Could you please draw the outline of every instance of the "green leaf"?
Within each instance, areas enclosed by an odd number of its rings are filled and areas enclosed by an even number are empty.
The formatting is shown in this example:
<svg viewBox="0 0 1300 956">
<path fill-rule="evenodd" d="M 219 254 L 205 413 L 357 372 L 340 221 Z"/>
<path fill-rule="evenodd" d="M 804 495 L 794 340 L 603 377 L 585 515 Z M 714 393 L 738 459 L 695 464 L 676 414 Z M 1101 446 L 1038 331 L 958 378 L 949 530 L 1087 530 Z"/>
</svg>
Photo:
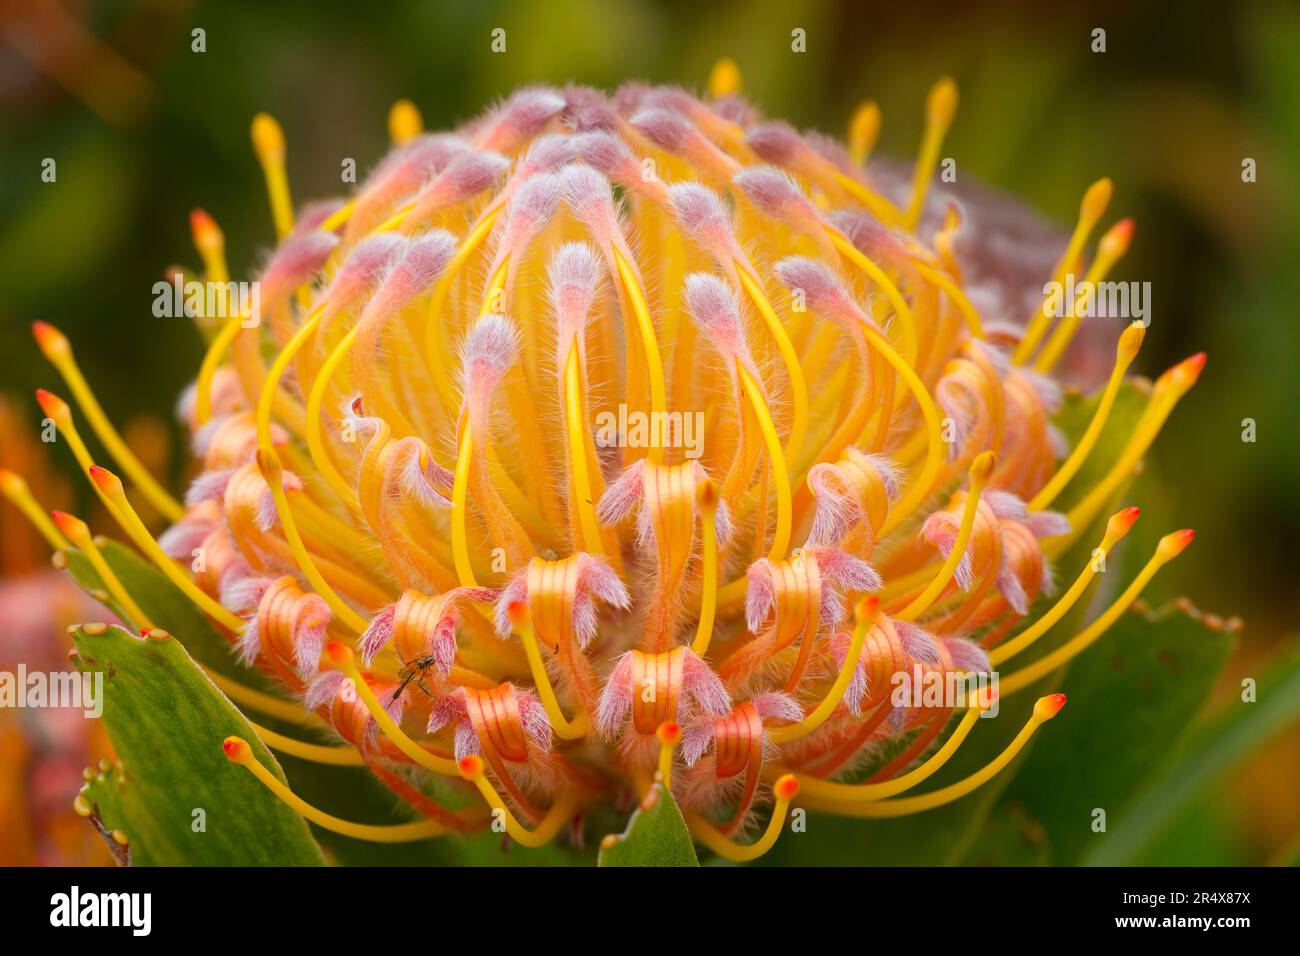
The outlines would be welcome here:
<svg viewBox="0 0 1300 956">
<path fill-rule="evenodd" d="M 1233 701 L 1193 734 L 1130 806 L 1110 817 L 1110 829 L 1103 840 L 1096 841 L 1082 861 L 1088 864 L 1114 866 L 1140 862 L 1142 852 L 1180 820 L 1203 795 L 1255 752 L 1300 719 L 1300 654 L 1292 653 L 1258 681 L 1256 702 Z"/>
<path fill-rule="evenodd" d="M 1034 749 L 1007 791 L 1007 801 L 1021 806 L 1048 831 L 1055 864 L 1071 864 L 1113 837 L 1092 831 L 1094 810 L 1105 810 L 1108 828 L 1118 825 L 1133 794 L 1191 724 L 1209 694 L 1234 642 L 1227 631 L 1211 629 L 1183 610 L 1170 606 L 1155 614 L 1128 612 L 1085 654 L 1072 663 L 1058 687 L 1067 695 L 1067 706 L 1052 724 L 1050 743 Z"/>
<path fill-rule="evenodd" d="M 655 783 L 647 796 L 633 813 L 624 832 L 606 837 L 599 852 L 598 865 L 605 867 L 692 867 L 699 866 L 689 831 L 681 812 L 671 795 L 661 783 Z"/>
<path fill-rule="evenodd" d="M 113 626 L 93 635 L 79 627 L 72 636 L 84 674 L 103 675 L 103 722 L 123 768 L 119 774 L 92 781 L 83 795 L 103 828 L 127 833 L 133 863 L 142 865 L 320 865 L 324 860 L 304 821 L 244 769 L 228 762 L 220 745 L 227 736 L 238 735 L 248 741 L 256 758 L 282 780 L 282 770 L 245 720 L 207 678 L 176 639 L 142 639 Z"/>
</svg>

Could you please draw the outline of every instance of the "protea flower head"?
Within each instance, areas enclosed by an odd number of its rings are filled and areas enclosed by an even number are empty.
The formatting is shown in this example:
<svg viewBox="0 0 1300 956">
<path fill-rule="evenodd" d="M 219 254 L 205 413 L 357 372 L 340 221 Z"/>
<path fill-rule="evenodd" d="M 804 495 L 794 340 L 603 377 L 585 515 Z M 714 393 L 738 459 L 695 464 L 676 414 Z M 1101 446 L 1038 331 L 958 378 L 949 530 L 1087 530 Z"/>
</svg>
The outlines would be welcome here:
<svg viewBox="0 0 1300 956">
<path fill-rule="evenodd" d="M 791 805 L 865 818 L 917 813 L 959 798 L 991 778 L 1065 702 L 1060 693 L 1039 699 L 1025 728 L 990 766 L 946 788 L 903 797 L 953 756 L 984 711 L 1032 686 L 1094 642 L 1193 533 L 1170 533 L 1134 582 L 1084 631 L 1023 668 L 1012 663 L 1078 601 L 1098 567 L 1053 569 L 1053 561 L 1097 523 L 1203 365 L 1198 355 L 1164 373 L 1119 459 L 1064 515 L 1050 509 L 1091 453 L 1145 332 L 1137 323 L 1119 335 L 1113 371 L 1088 430 L 1071 449 L 1051 424 L 1061 395 L 1052 375 L 1078 324 L 1045 302 L 1026 319 L 991 297 L 968 294 L 958 250 L 997 241 L 970 229 L 960 205 L 926 199 L 958 97 L 949 79 L 933 87 L 911 189 L 879 189 L 865 166 L 880 118 L 872 104 L 855 115 L 846 146 L 765 118 L 739 95 L 739 73 L 725 64 L 704 99 L 671 87 L 524 89 L 451 133 L 425 133 L 409 102 L 390 115 L 394 148 L 351 197 L 293 210 L 279 125 L 263 114 L 252 125 L 280 242 L 257 278 L 257 303 L 207 327 L 209 348 L 180 407 L 200 468 L 181 503 L 150 477 L 104 417 L 60 332 L 38 322 L 35 338 L 130 485 L 171 526 L 156 540 L 117 475 L 90 459 L 67 402 L 44 391 L 39 400 L 126 535 L 227 634 L 232 652 L 276 679 L 340 739 L 329 760 L 366 765 L 427 819 L 387 833 L 317 814 L 314 821 L 363 838 L 406 839 L 500 825 L 521 845 L 582 838 L 582 820 L 663 784 L 676 798 L 696 840 L 724 857 L 750 860 L 774 844 Z M 1011 665 L 995 691 L 959 706 L 900 704 L 891 693 L 898 675 L 970 676 Z M 1090 186 L 1052 281 L 1079 267 L 1112 193 L 1108 179 Z M 209 283 L 228 283 L 221 232 L 210 215 L 194 213 L 194 235 Z M 1086 276 L 1099 281 L 1125 251 L 1133 226 L 1123 219 L 1102 236 Z M 464 790 L 477 809 L 448 810 L 428 796 L 433 776 Z M 225 753 L 302 808 L 236 737 Z M 1107 553 L 1138 518 L 1132 507 L 1111 516 L 1098 547 Z M 65 515 L 49 539 L 94 551 L 94 541 Z M 1079 574 L 1031 625 L 1019 624 L 1053 589 L 1054 571 Z M 865 782 L 858 771 L 886 740 L 901 745 Z M 274 734 L 269 745 L 313 760 L 321 749 Z M 228 680 L 222 689 L 255 715 L 259 699 Z M 29 491 L 10 480 L 5 490 L 38 515 Z M 963 716 L 940 750 L 930 750 L 957 708 Z"/>
</svg>

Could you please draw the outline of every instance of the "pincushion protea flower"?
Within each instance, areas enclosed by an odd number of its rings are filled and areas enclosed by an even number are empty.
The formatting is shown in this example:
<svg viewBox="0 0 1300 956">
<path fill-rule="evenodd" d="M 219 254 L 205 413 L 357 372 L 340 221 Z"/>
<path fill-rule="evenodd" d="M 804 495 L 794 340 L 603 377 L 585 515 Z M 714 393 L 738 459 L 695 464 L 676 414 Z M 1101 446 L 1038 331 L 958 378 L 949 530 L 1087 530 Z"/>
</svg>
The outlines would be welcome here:
<svg viewBox="0 0 1300 956">
<path fill-rule="evenodd" d="M 392 842 L 497 825 L 529 847 L 581 829 L 592 809 L 663 783 L 678 800 L 695 840 L 728 859 L 752 859 L 773 845 L 793 799 L 814 810 L 872 818 L 917 813 L 958 799 L 1001 771 L 1065 697 L 1044 696 L 1007 749 L 972 777 L 920 796 L 902 796 L 948 761 L 995 698 L 914 706 L 892 695 L 898 675 L 972 676 L 1002 668 L 1060 621 L 1099 569 L 1094 559 L 1032 625 L 1017 626 L 1053 587 L 1052 562 L 1090 528 L 1130 475 L 1205 361 L 1198 355 L 1165 372 L 1114 466 L 1065 515 L 1049 509 L 1092 451 L 1145 332 L 1137 323 L 1120 334 L 1113 371 L 1088 430 L 1071 450 L 1050 423 L 1060 397 L 1051 375 L 1076 329 L 1046 302 L 1028 319 L 979 312 L 966 292 L 955 243 L 980 244 L 953 203 L 930 236 L 917 230 L 958 94 L 948 79 L 933 87 L 911 193 L 892 198 L 875 189 L 864 167 L 880 118 L 872 104 L 854 116 L 847 147 L 763 118 L 739 96 L 739 73 L 724 63 L 704 100 L 673 87 L 526 89 L 451 134 L 424 134 L 415 108 L 400 103 L 389 117 L 395 148 L 350 199 L 292 210 L 280 127 L 259 115 L 251 133 L 267 181 L 279 245 L 259 276 L 260 312 L 236 312 L 209 329 L 209 349 L 181 409 L 202 468 L 181 504 L 150 477 L 103 416 L 60 332 L 38 322 L 35 337 L 126 478 L 170 526 L 156 541 L 116 475 L 90 460 L 67 403 L 47 392 L 38 397 L 126 535 L 228 635 L 232 651 L 278 680 L 340 739 L 329 748 L 265 731 L 269 746 L 309 759 L 366 766 L 427 819 L 388 828 L 347 823 L 303 803 L 232 737 L 224 750 L 311 821 L 353 836 Z M 1169 533 L 1134 581 L 1079 635 L 1001 679 L 996 694 L 1017 695 L 1088 647 L 1193 536 Z M 1112 191 L 1107 179 L 1090 187 L 1053 281 L 1078 268 Z M 50 526 L 23 486 L 6 486 L 58 547 L 77 545 L 104 571 L 85 527 L 66 515 Z M 220 229 L 199 211 L 193 229 L 209 283 L 228 283 Z M 1100 281 L 1128 247 L 1133 225 L 1124 219 L 1103 235 L 1085 277 Z M 484 806 L 451 811 L 425 795 L 428 775 L 447 778 Z M 1109 518 L 1098 551 L 1105 555 L 1138 518 L 1132 507 Z M 141 629 L 152 627 L 110 571 L 104 583 Z M 864 781 L 858 771 L 889 740 L 902 745 Z M 230 697 L 256 712 L 266 699 L 226 680 Z M 942 747 L 930 752 L 957 709 L 964 713 Z M 682 440 L 698 419 L 702 444 Z"/>
</svg>

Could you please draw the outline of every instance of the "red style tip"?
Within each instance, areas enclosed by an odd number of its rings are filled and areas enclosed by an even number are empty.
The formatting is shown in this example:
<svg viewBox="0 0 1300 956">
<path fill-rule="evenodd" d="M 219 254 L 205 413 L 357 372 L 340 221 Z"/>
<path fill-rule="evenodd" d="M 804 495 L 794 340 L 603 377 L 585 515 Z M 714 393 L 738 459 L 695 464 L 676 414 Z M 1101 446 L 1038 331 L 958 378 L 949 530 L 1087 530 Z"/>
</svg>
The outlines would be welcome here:
<svg viewBox="0 0 1300 956">
<path fill-rule="evenodd" d="M 65 353 L 69 347 L 66 337 L 55 327 L 43 321 L 34 321 L 31 327 L 33 336 L 38 346 L 46 356 L 52 358 L 58 353 Z"/>
<path fill-rule="evenodd" d="M 1191 544 L 1195 537 L 1195 529 L 1183 529 L 1169 534 L 1162 538 L 1157 549 L 1160 554 L 1167 559 L 1171 559 L 1179 554 Z"/>
<path fill-rule="evenodd" d="M 249 746 L 246 741 L 239 737 L 235 736 L 230 736 L 225 739 L 222 745 L 224 754 L 229 761 L 239 763 L 249 757 L 251 752 Z"/>
<path fill-rule="evenodd" d="M 74 516 L 62 511 L 55 510 L 50 513 L 53 521 L 58 529 L 66 536 L 74 539 L 80 537 L 82 533 L 87 531 L 86 524 Z"/>
<path fill-rule="evenodd" d="M 666 721 L 657 728 L 656 733 L 656 737 L 662 745 L 674 745 L 681 739 L 681 726 L 675 721 Z"/>
<path fill-rule="evenodd" d="M 483 761 L 477 754 L 470 754 L 461 758 L 457 764 L 458 770 L 463 778 L 471 780 L 477 778 L 483 773 L 484 766 Z"/>
<path fill-rule="evenodd" d="M 1057 693 L 1040 698 L 1035 705 L 1035 714 L 1040 720 L 1045 721 L 1054 718 L 1066 704 L 1066 695 L 1062 693 Z"/>
<path fill-rule="evenodd" d="M 123 493 L 123 487 L 119 478 L 111 472 L 100 466 L 91 464 L 88 469 L 88 475 L 100 490 L 111 497 Z"/>
<path fill-rule="evenodd" d="M 49 417 L 57 421 L 69 414 L 70 410 L 66 402 L 52 393 L 44 389 L 36 389 L 35 397 L 43 412 Z"/>
<path fill-rule="evenodd" d="M 224 242 L 224 236 L 221 230 L 211 215 L 201 208 L 196 208 L 190 212 L 190 225 L 192 237 L 195 246 L 201 250 L 219 250 Z"/>
<path fill-rule="evenodd" d="M 513 629 L 520 630 L 528 625 L 529 616 L 527 604 L 522 601 L 516 600 L 509 602 L 506 609 L 509 620 Z"/>
<path fill-rule="evenodd" d="M 793 774 L 787 774 L 779 777 L 774 786 L 774 791 L 777 798 L 784 800 L 790 800 L 799 793 L 800 786 L 799 782 Z"/>
</svg>

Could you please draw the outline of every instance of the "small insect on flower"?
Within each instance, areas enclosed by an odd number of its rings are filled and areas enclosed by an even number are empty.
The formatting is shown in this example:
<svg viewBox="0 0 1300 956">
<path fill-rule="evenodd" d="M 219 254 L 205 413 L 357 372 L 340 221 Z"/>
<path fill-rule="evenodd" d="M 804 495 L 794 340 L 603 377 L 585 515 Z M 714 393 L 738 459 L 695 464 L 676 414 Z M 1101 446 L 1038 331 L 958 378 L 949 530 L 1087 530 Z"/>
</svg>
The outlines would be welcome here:
<svg viewBox="0 0 1300 956">
<path fill-rule="evenodd" d="M 1193 537 L 1190 530 L 1167 535 L 1146 567 L 1091 624 L 1027 666 L 1006 665 L 1057 626 L 1138 516 L 1134 508 L 1100 520 L 1205 364 L 1199 354 L 1163 374 L 1115 460 L 1084 470 L 1143 338 L 1142 326 L 1120 331 L 1113 372 L 1086 430 L 1071 448 L 1052 421 L 1062 398 L 1053 372 L 1076 330 L 1075 312 L 1044 303 L 1027 317 L 1011 314 L 1016 297 L 968 283 L 963 249 L 995 255 L 1009 243 L 931 182 L 958 97 L 950 79 L 934 86 L 911 187 L 887 187 L 865 163 L 880 123 L 873 103 L 854 115 L 847 146 L 760 116 L 730 61 L 717 68 L 709 96 L 631 83 L 619 90 L 525 88 L 455 131 L 425 134 L 416 108 L 403 100 L 390 120 L 395 148 L 349 197 L 294 214 L 279 125 L 259 115 L 253 133 L 280 241 L 261 273 L 258 315 L 237 314 L 203 330 L 210 344 L 181 407 L 201 467 L 180 501 L 155 480 L 105 417 L 62 334 L 41 322 L 32 331 L 74 401 L 41 390 L 39 402 L 125 536 L 209 618 L 238 656 L 276 681 L 339 738 L 326 760 L 362 764 L 427 821 L 390 828 L 355 825 L 309 808 L 313 822 L 370 840 L 416 839 L 501 824 L 512 842 L 535 847 L 561 836 L 579 844 L 597 812 L 665 792 L 679 803 L 694 839 L 714 854 L 743 862 L 772 848 L 791 805 L 868 818 L 918 813 L 960 798 L 995 775 L 1064 704 L 1063 694 L 1043 696 L 1019 729 L 985 720 L 979 733 L 1009 741 L 994 762 L 951 786 L 903 797 L 956 753 L 981 717 L 1087 649 Z M 8 473 L 0 487 L 59 549 L 74 544 L 99 561 L 85 527 L 59 512 L 51 525 L 25 483 Z M 1051 281 L 1081 263 L 1113 192 L 1105 179 L 1089 189 Z M 891 691 L 899 677 L 951 686 L 989 676 L 1006 671 L 995 691 L 964 701 L 901 700 Z M 208 213 L 191 220 L 206 277 L 226 277 L 224 239 Z M 1088 276 L 1099 281 L 1128 247 L 1133 225 L 1124 219 L 1102 238 Z M 308 808 L 231 737 L 224 752 L 294 807 Z M 221 689 L 253 714 L 268 698 L 229 680 Z M 1101 539 L 1083 569 L 1053 567 L 1092 535 Z M 126 480 L 93 460 L 79 428 L 91 429 Z M 147 628 L 123 582 L 108 574 L 109 597 Z M 316 760 L 323 749 L 268 732 L 268 744 Z M 614 440 L 596 439 L 598 421 L 629 422 Z M 684 441 L 684 422 L 705 422 L 702 445 Z M 660 441 L 638 441 L 630 423 L 645 421 Z M 1052 597 L 1061 570 L 1079 577 Z"/>
</svg>

